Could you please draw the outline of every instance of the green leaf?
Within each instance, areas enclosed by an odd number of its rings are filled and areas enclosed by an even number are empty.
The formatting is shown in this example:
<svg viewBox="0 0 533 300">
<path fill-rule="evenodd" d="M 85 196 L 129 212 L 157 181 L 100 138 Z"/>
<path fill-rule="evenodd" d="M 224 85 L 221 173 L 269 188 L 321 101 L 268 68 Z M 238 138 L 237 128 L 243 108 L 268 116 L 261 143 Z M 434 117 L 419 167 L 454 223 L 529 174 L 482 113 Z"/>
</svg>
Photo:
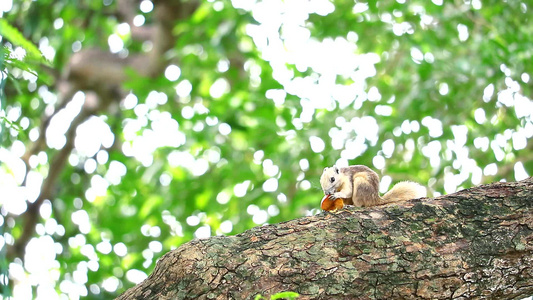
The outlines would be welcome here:
<svg viewBox="0 0 533 300">
<path fill-rule="evenodd" d="M 30 41 L 25 38 L 17 29 L 9 24 L 6 19 L 0 19 L 0 35 L 9 40 L 13 45 L 19 46 L 23 48 L 27 51 L 27 55 L 34 58 L 40 58 L 44 60 L 42 55 L 38 48 Z"/>
<path fill-rule="evenodd" d="M 299 294 L 295 292 L 285 291 L 287 292 L 281 292 L 271 296 L 271 300 L 284 299 L 294 299 L 299 297 Z"/>
</svg>

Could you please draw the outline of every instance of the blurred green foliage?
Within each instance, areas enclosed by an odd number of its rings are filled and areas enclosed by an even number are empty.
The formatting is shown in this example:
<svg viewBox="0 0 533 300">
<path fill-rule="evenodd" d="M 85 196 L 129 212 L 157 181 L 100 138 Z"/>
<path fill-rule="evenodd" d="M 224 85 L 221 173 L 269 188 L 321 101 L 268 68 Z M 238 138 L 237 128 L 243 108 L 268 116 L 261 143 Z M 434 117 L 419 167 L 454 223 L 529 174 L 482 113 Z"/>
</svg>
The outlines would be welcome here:
<svg viewBox="0 0 533 300">
<path fill-rule="evenodd" d="M 264 222 L 277 223 L 317 212 L 322 194 L 318 179 L 324 167 L 343 162 L 368 165 L 395 182 L 408 179 L 425 184 L 432 196 L 483 183 L 516 179 L 518 172 L 533 174 L 532 80 L 533 26 L 530 3 L 515 1 L 445 1 L 440 6 L 428 1 L 380 1 L 365 3 L 341 0 L 334 2 L 334 10 L 327 14 L 311 13 L 299 27 L 307 29 L 313 42 L 329 42 L 340 38 L 355 47 L 351 51 L 365 60 L 364 54 L 376 54 L 375 74 L 363 80 L 352 74 L 335 75 L 334 83 L 354 90 L 357 84 L 364 89 L 346 105 L 331 96 L 324 99 L 324 107 L 310 107 L 308 102 L 275 72 L 284 67 L 293 82 L 300 78 L 318 84 L 324 74 L 310 66 L 302 67 L 290 62 L 280 65 L 272 62 L 249 33 L 250 25 L 258 25 L 256 11 L 234 7 L 238 1 L 203 1 L 193 14 L 173 26 L 178 41 L 164 58 L 182 70 L 178 81 L 170 81 L 163 75 L 149 79 L 130 70 L 122 87 L 138 99 L 135 107 L 115 106 L 98 114 L 114 135 L 113 145 L 97 152 L 105 158 L 87 157 L 73 149 L 54 189 L 50 215 L 39 219 L 40 227 L 55 222 L 63 230 L 37 230 L 35 237 L 50 235 L 58 248 L 51 276 L 56 293 L 77 294 L 66 282 L 80 285 L 91 299 L 108 299 L 134 285 L 127 272 L 136 269 L 149 275 L 160 255 L 196 237 L 200 227 L 212 234 L 237 234 Z M 52 50 L 50 71 L 38 67 L 41 62 L 3 66 L 4 73 L 16 79 L 16 84 L 7 82 L 0 113 L 9 122 L 1 129 L 2 149 L 13 152 L 23 144 L 26 152 L 32 148 L 31 130 L 40 127 L 59 90 L 58 78 L 65 73 L 76 47 L 109 49 L 108 38 L 117 31 L 116 1 L 39 1 L 16 1 L 0 22 L 6 58 L 18 45 L 36 57 L 32 42 L 44 52 Z M 168 140 L 180 140 L 178 147 L 156 147 L 145 164 L 123 149 L 132 146 L 136 137 L 153 134 L 159 115 L 168 113 L 177 123 L 184 139 L 169 135 Z M 22 216 L 1 209 L 4 234 L 18 240 L 23 230 Z M 46 146 L 32 170 L 46 177 L 50 162 L 58 150 Z M 146 53 L 146 45 L 125 35 L 121 36 L 127 55 Z M 81 230 L 74 213 L 85 211 L 91 224 L 89 230 Z M 127 170 L 118 182 L 111 182 L 107 176 L 113 165 Z M 361 139 L 361 130 L 372 125 L 366 122 L 378 124 L 375 137 Z M 14 166 L 2 160 L 0 156 L 1 174 L 18 173 Z M 103 195 L 91 196 L 101 178 L 108 183 Z M 141 124 L 132 137 L 122 130 L 132 121 Z M 326 147 L 315 152 L 310 145 L 318 137 Z M 226 91 L 214 96 L 213 86 L 226 82 Z M 155 105 L 148 100 L 155 91 L 165 96 Z M 37 81 L 26 73 L 33 69 L 47 81 Z M 148 26 L 155 15 L 138 11 Z M 97 161 L 94 171 L 87 172 L 86 161 Z M 87 268 L 91 253 L 97 257 L 97 265 Z M 277 104 L 270 95 L 276 90 L 282 99 Z M 266 193 L 263 188 L 276 182 L 275 191 Z M 341 139 L 341 148 L 331 146 L 334 138 Z M 33 295 L 37 294 L 38 281 L 32 281 Z M 282 26 L 273 32 L 278 36 L 284 33 Z M 312 117 L 309 121 L 303 117 L 310 109 Z M 145 115 L 136 110 L 139 106 L 148 111 Z M 24 256 L 14 263 L 24 265 Z M 207 164 L 205 172 L 194 173 Z M 352 72 L 360 71 L 361 62 Z M 378 96 L 368 96 L 377 89 Z"/>
</svg>

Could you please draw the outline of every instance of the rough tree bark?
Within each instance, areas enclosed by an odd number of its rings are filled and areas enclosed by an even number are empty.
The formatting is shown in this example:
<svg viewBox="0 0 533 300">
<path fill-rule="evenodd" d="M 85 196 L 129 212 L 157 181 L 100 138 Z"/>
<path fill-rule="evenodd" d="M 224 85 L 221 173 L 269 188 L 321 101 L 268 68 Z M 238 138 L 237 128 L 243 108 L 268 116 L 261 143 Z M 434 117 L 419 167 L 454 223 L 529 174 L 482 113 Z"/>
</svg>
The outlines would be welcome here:
<svg viewBox="0 0 533 300">
<path fill-rule="evenodd" d="M 236 236 L 217 237 L 189 242 L 163 256 L 150 276 L 144 281 L 122 294 L 118 299 L 251 299 L 258 293 L 269 295 L 282 291 L 294 291 L 300 293 L 302 299 L 454 299 L 477 298 L 512 299 L 533 295 L 533 177 L 520 182 L 495 183 L 432 199 L 423 198 L 390 205 L 370 208 L 348 208 L 338 213 L 323 213 L 278 224 L 254 228 Z"/>
</svg>

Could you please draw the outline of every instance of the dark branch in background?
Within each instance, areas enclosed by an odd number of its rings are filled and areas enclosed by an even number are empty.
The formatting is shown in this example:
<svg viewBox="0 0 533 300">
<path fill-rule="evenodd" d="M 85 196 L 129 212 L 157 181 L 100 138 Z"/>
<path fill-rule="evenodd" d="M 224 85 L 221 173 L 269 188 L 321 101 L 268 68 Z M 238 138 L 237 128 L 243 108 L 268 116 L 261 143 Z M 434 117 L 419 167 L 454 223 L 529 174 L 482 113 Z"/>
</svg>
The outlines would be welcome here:
<svg viewBox="0 0 533 300">
<path fill-rule="evenodd" d="M 40 152 L 44 150 L 46 145 L 46 131 L 50 123 L 52 118 L 68 104 L 75 93 L 75 89 L 66 89 L 67 83 L 62 82 L 59 78 L 56 78 L 58 88 L 59 87 L 64 87 L 63 92 L 61 88 L 59 88 L 60 92 L 59 103 L 54 110 L 54 112 L 49 116 L 43 115 L 39 128 L 39 135 L 38 139 L 34 142 L 30 148 L 22 157 L 22 159 L 25 163 L 27 172 L 30 172 L 30 167 L 29 160 L 31 156 L 36 155 Z M 22 185 L 26 185 L 26 177 L 22 184 Z"/>
<path fill-rule="evenodd" d="M 17 222 L 24 222 L 23 231 L 20 237 L 16 237 L 15 244 L 8 248 L 8 260 L 17 257 L 23 259 L 26 245 L 35 233 L 35 226 L 40 221 L 39 210 L 44 200 L 49 199 L 53 206 L 54 194 L 58 179 L 63 171 L 73 147 L 77 127 L 85 121 L 92 115 L 106 111 L 112 103 L 116 103 L 121 100 L 125 92 L 121 88 L 122 84 L 127 80 L 125 70 L 131 68 L 138 72 L 141 76 L 159 76 L 164 70 L 167 59 L 164 54 L 175 45 L 176 37 L 171 33 L 177 21 L 190 17 L 199 5 L 197 1 L 173 1 L 167 0 L 154 1 L 154 23 L 138 28 L 133 25 L 133 18 L 137 13 L 138 1 L 132 0 L 119 0 L 117 13 L 129 23 L 134 38 L 144 40 L 150 38 L 153 44 L 151 52 L 144 54 L 133 54 L 125 59 L 101 49 L 86 49 L 72 55 L 69 61 L 67 70 L 61 77 L 57 71 L 52 72 L 56 80 L 56 87 L 60 102 L 53 115 L 43 117 L 40 126 L 40 137 L 23 157 L 28 172 L 30 171 L 29 158 L 46 149 L 46 131 L 52 118 L 71 101 L 73 95 L 78 91 L 95 92 L 98 100 L 89 101 L 92 97 L 87 96 L 84 107 L 77 117 L 72 122 L 67 132 L 67 141 L 65 146 L 53 156 L 49 166 L 49 171 L 43 182 L 39 196 L 35 202 L 29 204 L 27 211 L 18 218 Z"/>
<path fill-rule="evenodd" d="M 66 144 L 60 151 L 56 153 L 49 165 L 49 171 L 47 176 L 43 182 L 39 197 L 33 203 L 29 203 L 28 207 L 25 213 L 22 215 L 24 220 L 24 229 L 21 236 L 17 238 L 13 246 L 8 249 L 7 256 L 11 258 L 17 257 L 22 258 L 24 257 L 25 247 L 35 232 L 35 228 L 40 218 L 39 215 L 39 208 L 46 199 L 52 200 L 54 195 L 53 190 L 55 188 L 58 177 L 59 177 L 74 146 L 75 133 L 77 126 L 84 122 L 92 113 L 86 109 L 82 109 L 79 115 L 75 118 L 66 134 Z M 42 132 L 42 136 L 44 136 L 45 132 Z"/>
<path fill-rule="evenodd" d="M 154 30 L 152 25 L 148 24 L 144 25 L 140 27 L 135 26 L 133 22 L 135 16 L 139 14 L 138 12 L 139 2 L 141 1 L 135 0 L 117 0 L 117 12 L 120 20 L 127 23 L 130 27 L 132 38 L 135 40 L 145 41 L 150 40 L 153 35 Z"/>
</svg>

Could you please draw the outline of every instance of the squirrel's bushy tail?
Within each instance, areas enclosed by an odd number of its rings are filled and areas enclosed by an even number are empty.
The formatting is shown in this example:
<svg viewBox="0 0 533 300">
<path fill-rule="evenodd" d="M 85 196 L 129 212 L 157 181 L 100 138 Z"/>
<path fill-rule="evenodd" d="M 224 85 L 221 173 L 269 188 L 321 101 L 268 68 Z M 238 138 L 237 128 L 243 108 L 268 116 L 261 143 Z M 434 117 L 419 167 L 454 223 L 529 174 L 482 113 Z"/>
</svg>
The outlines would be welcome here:
<svg viewBox="0 0 533 300">
<path fill-rule="evenodd" d="M 404 181 L 396 184 L 393 188 L 383 195 L 382 199 L 384 203 L 388 203 L 392 202 L 403 201 L 422 197 L 426 197 L 426 189 L 419 184 L 415 182 L 408 181 Z"/>
</svg>

